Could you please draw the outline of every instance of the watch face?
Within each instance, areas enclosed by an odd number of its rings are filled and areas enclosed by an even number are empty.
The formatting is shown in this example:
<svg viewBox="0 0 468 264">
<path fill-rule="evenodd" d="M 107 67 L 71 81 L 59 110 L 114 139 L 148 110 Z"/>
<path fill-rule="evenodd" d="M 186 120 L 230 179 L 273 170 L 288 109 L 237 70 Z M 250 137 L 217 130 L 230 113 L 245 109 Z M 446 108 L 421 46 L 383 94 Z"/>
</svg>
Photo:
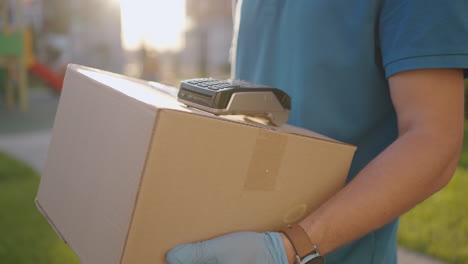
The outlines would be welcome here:
<svg viewBox="0 0 468 264">
<path fill-rule="evenodd" d="M 304 264 L 325 264 L 325 258 L 322 256 L 318 256 L 314 257 L 313 259 L 311 259 Z"/>
</svg>

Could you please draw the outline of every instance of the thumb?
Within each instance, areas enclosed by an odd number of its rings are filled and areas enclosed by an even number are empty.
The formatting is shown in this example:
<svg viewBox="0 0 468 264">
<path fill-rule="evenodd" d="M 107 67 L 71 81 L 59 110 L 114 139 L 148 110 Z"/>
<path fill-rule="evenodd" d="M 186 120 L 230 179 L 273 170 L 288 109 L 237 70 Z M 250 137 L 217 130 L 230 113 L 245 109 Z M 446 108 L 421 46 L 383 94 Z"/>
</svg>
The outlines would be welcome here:
<svg viewBox="0 0 468 264">
<path fill-rule="evenodd" d="M 166 259 L 169 264 L 198 264 L 205 263 L 204 256 L 205 256 L 203 248 L 202 242 L 197 243 L 192 243 L 180 245 L 170 250 L 166 255 Z"/>
</svg>

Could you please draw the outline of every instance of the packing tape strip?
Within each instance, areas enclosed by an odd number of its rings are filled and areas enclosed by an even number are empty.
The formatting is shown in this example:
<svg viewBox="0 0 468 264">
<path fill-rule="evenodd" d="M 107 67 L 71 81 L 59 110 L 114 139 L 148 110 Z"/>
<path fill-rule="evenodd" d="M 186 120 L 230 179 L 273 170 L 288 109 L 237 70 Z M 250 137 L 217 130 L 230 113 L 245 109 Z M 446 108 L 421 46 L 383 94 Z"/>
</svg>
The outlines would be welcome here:
<svg viewBox="0 0 468 264">
<path fill-rule="evenodd" d="M 250 161 L 244 186 L 244 190 L 254 190 L 271 191 L 275 190 L 281 165 L 287 142 L 287 136 L 280 133 L 259 129 L 256 143 L 254 147 L 252 157 Z"/>
</svg>

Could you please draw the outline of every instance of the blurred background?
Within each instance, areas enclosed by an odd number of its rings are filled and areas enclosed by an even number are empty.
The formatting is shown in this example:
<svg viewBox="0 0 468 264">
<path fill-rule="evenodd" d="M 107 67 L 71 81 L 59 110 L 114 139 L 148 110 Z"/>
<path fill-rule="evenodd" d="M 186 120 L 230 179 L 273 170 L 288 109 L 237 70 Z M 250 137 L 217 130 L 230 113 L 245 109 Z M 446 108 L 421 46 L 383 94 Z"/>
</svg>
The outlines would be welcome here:
<svg viewBox="0 0 468 264">
<path fill-rule="evenodd" d="M 0 0 L 0 263 L 10 264 L 23 263 L 29 264 L 80 263 L 72 251 L 57 236 L 35 207 L 34 200 L 46 156 L 55 114 L 59 99 L 65 70 L 68 63 L 75 63 L 175 86 L 183 79 L 199 77 L 213 77 L 228 78 L 230 73 L 229 52 L 233 30 L 231 0 L 15 0 Z M 468 183 L 468 146 L 465 145 L 459 166 L 453 181 L 445 189 L 402 217 L 399 235 L 399 263 L 433 264 L 438 263 L 468 263 L 468 208 L 465 190 Z"/>
</svg>

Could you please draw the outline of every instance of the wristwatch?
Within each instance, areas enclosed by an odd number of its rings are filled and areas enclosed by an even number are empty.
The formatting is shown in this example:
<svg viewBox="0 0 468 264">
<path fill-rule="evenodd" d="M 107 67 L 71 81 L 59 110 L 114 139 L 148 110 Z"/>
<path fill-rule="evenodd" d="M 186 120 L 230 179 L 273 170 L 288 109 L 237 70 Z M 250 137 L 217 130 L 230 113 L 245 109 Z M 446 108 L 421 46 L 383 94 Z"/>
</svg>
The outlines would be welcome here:
<svg viewBox="0 0 468 264">
<path fill-rule="evenodd" d="M 297 224 L 290 224 L 280 230 L 290 241 L 296 253 L 296 264 L 325 264 L 325 259 L 320 253 L 317 246 L 312 243 L 309 238 L 307 234 L 303 228 Z"/>
</svg>

